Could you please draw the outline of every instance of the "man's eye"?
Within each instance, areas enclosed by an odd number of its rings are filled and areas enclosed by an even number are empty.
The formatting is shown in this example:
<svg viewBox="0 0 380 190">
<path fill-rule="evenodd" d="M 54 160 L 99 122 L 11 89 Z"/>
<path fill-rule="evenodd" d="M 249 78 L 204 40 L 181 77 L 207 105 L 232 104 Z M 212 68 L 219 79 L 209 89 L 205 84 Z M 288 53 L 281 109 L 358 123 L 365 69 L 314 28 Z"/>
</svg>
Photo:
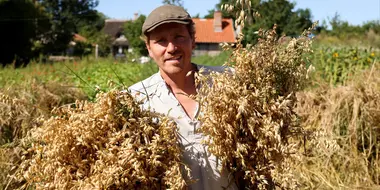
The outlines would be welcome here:
<svg viewBox="0 0 380 190">
<path fill-rule="evenodd" d="M 158 39 L 154 41 L 157 43 L 164 43 L 165 41 L 165 39 Z"/>
<path fill-rule="evenodd" d="M 183 36 L 176 36 L 176 40 L 179 41 L 184 41 L 185 39 L 185 37 Z"/>
</svg>

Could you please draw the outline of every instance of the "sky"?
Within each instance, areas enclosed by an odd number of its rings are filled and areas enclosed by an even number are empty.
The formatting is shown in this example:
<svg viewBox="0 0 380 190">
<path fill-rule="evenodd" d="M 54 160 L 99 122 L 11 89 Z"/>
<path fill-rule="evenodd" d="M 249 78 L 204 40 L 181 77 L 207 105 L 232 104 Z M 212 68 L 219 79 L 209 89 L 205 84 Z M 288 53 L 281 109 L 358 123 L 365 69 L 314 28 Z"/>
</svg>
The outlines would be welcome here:
<svg viewBox="0 0 380 190">
<path fill-rule="evenodd" d="M 360 25 L 367 21 L 376 20 L 380 20 L 380 0 L 290 0 L 296 3 L 295 9 L 302 8 L 302 9 L 309 8 L 313 16 L 311 20 L 315 21 L 319 20 L 320 24 L 324 20 L 328 23 L 328 19 L 333 17 L 337 12 L 340 16 L 340 19 L 348 22 L 353 25 Z M 103 13 L 110 18 L 119 19 L 132 19 L 135 13 L 147 15 L 155 8 L 162 5 L 162 0 L 99 0 L 99 4 L 97 10 Z M 200 18 L 207 14 L 209 9 L 214 9 L 219 0 L 184 0 L 184 6 L 192 17 L 199 14 Z"/>
</svg>

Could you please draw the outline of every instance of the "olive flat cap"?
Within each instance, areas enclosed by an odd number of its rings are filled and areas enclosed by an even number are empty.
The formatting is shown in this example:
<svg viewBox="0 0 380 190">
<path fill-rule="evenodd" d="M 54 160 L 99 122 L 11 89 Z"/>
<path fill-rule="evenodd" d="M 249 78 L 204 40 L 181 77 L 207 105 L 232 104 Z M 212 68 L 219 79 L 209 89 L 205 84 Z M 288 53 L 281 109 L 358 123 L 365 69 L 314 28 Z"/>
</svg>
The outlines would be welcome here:
<svg viewBox="0 0 380 190">
<path fill-rule="evenodd" d="M 145 34 L 148 32 L 152 31 L 154 29 L 158 26 L 165 23 L 169 23 L 173 22 L 183 24 L 189 24 L 191 21 L 191 17 L 187 11 L 183 8 L 179 6 L 171 5 L 167 4 L 169 5 L 163 5 L 159 7 L 158 7 L 151 12 L 146 19 L 142 27 L 142 33 Z"/>
</svg>

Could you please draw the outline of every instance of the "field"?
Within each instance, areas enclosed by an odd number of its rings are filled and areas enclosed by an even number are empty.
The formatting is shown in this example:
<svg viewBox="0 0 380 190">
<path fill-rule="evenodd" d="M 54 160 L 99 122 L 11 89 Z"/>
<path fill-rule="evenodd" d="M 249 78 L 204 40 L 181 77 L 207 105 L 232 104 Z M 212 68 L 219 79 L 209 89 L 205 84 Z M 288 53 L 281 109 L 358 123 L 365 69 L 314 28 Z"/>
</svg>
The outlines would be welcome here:
<svg viewBox="0 0 380 190">
<path fill-rule="evenodd" d="M 340 47 L 326 46 L 320 44 L 313 47 L 314 54 L 309 55 L 308 65 L 311 70 L 307 88 L 297 94 L 298 99 L 296 109 L 302 126 L 306 129 L 313 132 L 313 136 L 305 134 L 304 147 L 301 151 L 304 163 L 299 164 L 297 169 L 299 173 L 298 179 L 305 187 L 315 189 L 380 188 L 380 182 L 380 66 L 379 62 L 380 54 L 379 50 L 368 48 L 361 48 L 344 46 Z M 0 188 L 3 189 L 11 183 L 6 174 L 13 167 L 12 163 L 17 163 L 20 150 L 13 149 L 18 140 L 26 135 L 29 129 L 41 125 L 39 118 L 48 118 L 52 116 L 51 110 L 55 107 L 71 104 L 77 100 L 94 100 L 98 92 L 102 91 L 106 92 L 114 88 L 123 89 L 157 72 L 157 66 L 152 62 L 144 64 L 128 63 L 110 59 L 94 59 L 90 57 L 84 59 L 57 63 L 42 63 L 34 62 L 23 68 L 14 69 L 11 65 L 0 70 L 0 153 Z M 229 53 L 225 52 L 216 57 L 203 56 L 194 58 L 192 62 L 204 65 L 222 65 L 229 58 Z"/>
</svg>

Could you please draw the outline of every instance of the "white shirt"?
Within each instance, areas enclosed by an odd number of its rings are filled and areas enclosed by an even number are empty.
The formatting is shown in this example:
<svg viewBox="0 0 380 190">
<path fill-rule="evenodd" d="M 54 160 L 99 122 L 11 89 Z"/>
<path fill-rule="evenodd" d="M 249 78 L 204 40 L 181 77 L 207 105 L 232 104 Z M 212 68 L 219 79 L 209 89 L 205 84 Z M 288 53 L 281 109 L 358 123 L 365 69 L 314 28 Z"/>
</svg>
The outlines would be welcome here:
<svg viewBox="0 0 380 190">
<path fill-rule="evenodd" d="M 143 100 L 142 108 L 146 110 L 163 114 L 174 120 L 177 124 L 181 138 L 181 143 L 184 148 L 184 153 L 183 158 L 185 163 L 190 167 L 192 178 L 198 181 L 190 185 L 188 189 L 199 190 L 216 190 L 228 188 L 229 189 L 237 189 L 234 182 L 229 187 L 229 184 L 232 180 L 232 176 L 229 176 L 227 172 L 220 173 L 221 162 L 217 158 L 207 151 L 207 146 L 200 143 L 204 137 L 201 133 L 196 132 L 200 125 L 200 122 L 196 119 L 200 111 L 198 106 L 196 112 L 194 119 L 190 119 L 161 76 L 159 72 L 146 79 L 131 86 L 129 89 L 137 100 Z M 216 67 L 196 65 L 199 71 L 202 67 L 204 70 L 203 74 L 207 74 L 213 71 L 218 72 L 223 72 L 227 67 Z"/>
</svg>

